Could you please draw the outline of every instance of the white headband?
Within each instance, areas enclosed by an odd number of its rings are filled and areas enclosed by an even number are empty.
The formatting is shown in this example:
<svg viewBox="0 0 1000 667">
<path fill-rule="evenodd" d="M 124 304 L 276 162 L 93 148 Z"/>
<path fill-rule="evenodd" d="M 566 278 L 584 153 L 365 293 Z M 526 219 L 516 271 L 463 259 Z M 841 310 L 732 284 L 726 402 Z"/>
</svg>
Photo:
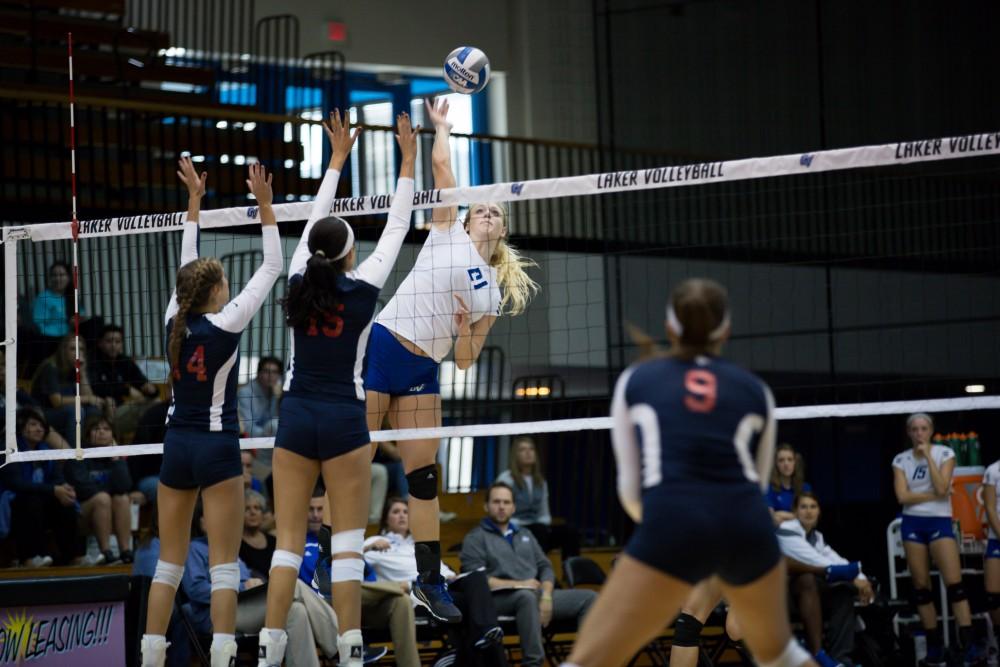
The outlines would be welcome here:
<svg viewBox="0 0 1000 667">
<path fill-rule="evenodd" d="M 668 325 L 680 339 L 683 335 L 683 327 L 673 308 L 672 304 L 668 304 L 666 314 Z M 716 341 L 722 338 L 730 324 L 730 314 L 727 309 L 722 320 L 718 326 L 709 333 L 708 338 L 709 341 Z"/>
<path fill-rule="evenodd" d="M 355 239 L 353 230 L 350 224 L 346 221 L 340 218 L 335 218 L 346 226 L 347 230 L 347 235 L 344 246 L 340 253 L 331 259 L 335 261 L 339 260 L 345 257 L 350 251 L 353 248 Z M 324 250 L 318 250 L 313 253 L 324 257 L 326 256 Z"/>
</svg>

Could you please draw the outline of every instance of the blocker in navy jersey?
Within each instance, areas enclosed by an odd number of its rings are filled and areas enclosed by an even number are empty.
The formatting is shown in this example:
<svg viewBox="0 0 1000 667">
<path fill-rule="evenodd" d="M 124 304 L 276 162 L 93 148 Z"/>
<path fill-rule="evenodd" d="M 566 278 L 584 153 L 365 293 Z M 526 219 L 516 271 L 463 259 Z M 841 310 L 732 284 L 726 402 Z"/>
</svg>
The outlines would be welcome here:
<svg viewBox="0 0 1000 667">
<path fill-rule="evenodd" d="M 274 444 L 311 459 L 327 460 L 369 443 L 362 369 L 378 296 L 395 262 L 408 229 L 413 195 L 413 179 L 400 177 L 398 181 L 387 224 L 374 251 L 358 268 L 338 277 L 336 312 L 320 314 L 306 327 L 295 327 L 292 332 L 292 352 L 282 405 L 282 414 Z M 335 196 L 339 172 L 331 169 L 326 172 L 306 227 L 290 263 L 290 286 L 303 279 L 309 257 L 308 238 L 315 223 L 327 215 Z"/>
<path fill-rule="evenodd" d="M 752 582 L 773 568 L 781 558 L 767 506 L 761 493 L 769 473 L 774 451 L 773 399 L 767 386 L 753 374 L 725 360 L 707 355 L 688 361 L 664 356 L 629 367 L 618 380 L 612 407 L 614 446 L 619 469 L 618 488 L 624 507 L 635 520 L 641 520 L 626 549 L 629 554 L 655 568 L 692 584 L 714 573 L 733 586 Z"/>
<path fill-rule="evenodd" d="M 207 486 L 242 474 L 239 456 L 239 427 L 236 392 L 240 339 L 243 331 L 263 303 L 281 271 L 283 263 L 280 239 L 276 225 L 262 228 L 264 261 L 241 292 L 217 313 L 190 313 L 186 320 L 187 334 L 181 344 L 178 366 L 172 380 L 172 391 L 160 478 L 163 483 L 174 488 L 186 489 Z M 187 222 L 183 230 L 181 266 L 197 259 L 198 224 Z M 169 340 L 177 310 L 176 292 L 172 297 L 165 316 L 166 335 Z"/>
</svg>

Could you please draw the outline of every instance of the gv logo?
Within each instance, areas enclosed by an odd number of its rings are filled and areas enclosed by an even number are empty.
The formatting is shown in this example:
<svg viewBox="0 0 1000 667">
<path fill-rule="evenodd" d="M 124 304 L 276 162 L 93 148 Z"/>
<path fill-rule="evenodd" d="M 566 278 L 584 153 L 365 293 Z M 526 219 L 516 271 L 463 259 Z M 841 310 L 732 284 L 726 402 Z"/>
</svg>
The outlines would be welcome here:
<svg viewBox="0 0 1000 667">
<path fill-rule="evenodd" d="M 515 195 L 521 195 L 523 190 L 523 183 L 513 183 L 511 186 L 511 193 Z"/>
</svg>

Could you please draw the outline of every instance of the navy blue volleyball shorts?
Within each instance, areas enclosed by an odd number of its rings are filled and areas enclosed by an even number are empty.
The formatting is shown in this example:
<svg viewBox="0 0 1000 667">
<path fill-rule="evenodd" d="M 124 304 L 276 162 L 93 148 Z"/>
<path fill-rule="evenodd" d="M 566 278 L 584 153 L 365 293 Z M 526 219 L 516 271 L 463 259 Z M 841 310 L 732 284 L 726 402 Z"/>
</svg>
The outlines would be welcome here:
<svg viewBox="0 0 1000 667">
<path fill-rule="evenodd" d="M 275 447 L 283 448 L 307 458 L 322 461 L 331 459 L 354 450 L 370 443 L 365 402 L 354 399 L 320 400 L 287 395 L 282 399 L 280 420 L 275 439 Z"/>
<path fill-rule="evenodd" d="M 234 432 L 211 432 L 168 427 L 164 439 L 163 458 L 160 474 L 160 481 L 169 487 L 177 489 L 187 489 L 204 488 L 243 474 L 240 453 L 239 435 Z"/>
<path fill-rule="evenodd" d="M 753 490 L 726 491 L 710 485 L 680 487 L 673 485 L 668 489 L 656 490 L 643 494 L 643 521 L 637 527 L 625 549 L 630 556 L 664 573 L 693 585 L 716 574 L 727 584 L 738 586 L 752 583 L 775 567 L 781 558 L 772 520 L 763 497 Z"/>
<path fill-rule="evenodd" d="M 439 364 L 431 358 L 415 354 L 402 345 L 390 330 L 375 322 L 372 328 L 367 351 L 367 367 L 365 377 L 365 389 L 395 396 L 402 396 L 426 394 L 440 394 L 438 375 Z"/>
</svg>

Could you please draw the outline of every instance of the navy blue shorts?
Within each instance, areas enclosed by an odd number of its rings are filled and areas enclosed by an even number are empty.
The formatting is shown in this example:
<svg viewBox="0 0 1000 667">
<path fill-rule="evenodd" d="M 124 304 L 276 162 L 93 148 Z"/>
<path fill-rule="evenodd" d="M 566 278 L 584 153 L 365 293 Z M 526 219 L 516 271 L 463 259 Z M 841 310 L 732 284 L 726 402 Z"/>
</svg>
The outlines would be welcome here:
<svg viewBox="0 0 1000 667">
<path fill-rule="evenodd" d="M 376 322 L 372 327 L 367 352 L 367 368 L 365 378 L 365 389 L 395 396 L 427 394 L 440 394 L 438 375 L 439 364 L 430 358 L 415 354 L 402 345 L 390 331 Z"/>
<path fill-rule="evenodd" d="M 243 474 L 240 453 L 239 435 L 234 432 L 210 432 L 177 428 L 168 428 L 164 437 L 163 456 L 160 473 L 160 481 L 171 488 L 180 489 L 204 488 Z"/>
<path fill-rule="evenodd" d="M 282 399 L 279 425 L 275 438 L 275 447 L 283 448 L 310 459 L 325 461 L 347 453 L 370 443 L 365 402 L 354 399 L 339 399 L 335 401 L 318 400 L 294 395 L 287 395 Z"/>
<path fill-rule="evenodd" d="M 996 558 L 1000 558 L 1000 540 L 989 538 L 986 547 L 984 554 L 984 559 Z"/>
<path fill-rule="evenodd" d="M 914 516 L 902 514 L 901 533 L 902 541 L 914 542 L 927 545 L 936 540 L 949 538 L 955 539 L 951 517 L 936 517 Z"/>
<path fill-rule="evenodd" d="M 630 556 L 668 575 L 693 585 L 715 574 L 728 584 L 738 586 L 754 582 L 778 565 L 781 557 L 773 523 L 763 496 L 753 490 L 729 492 L 711 486 L 683 487 L 672 485 L 670 489 L 643 494 L 643 522 L 637 526 L 625 549 Z"/>
</svg>

